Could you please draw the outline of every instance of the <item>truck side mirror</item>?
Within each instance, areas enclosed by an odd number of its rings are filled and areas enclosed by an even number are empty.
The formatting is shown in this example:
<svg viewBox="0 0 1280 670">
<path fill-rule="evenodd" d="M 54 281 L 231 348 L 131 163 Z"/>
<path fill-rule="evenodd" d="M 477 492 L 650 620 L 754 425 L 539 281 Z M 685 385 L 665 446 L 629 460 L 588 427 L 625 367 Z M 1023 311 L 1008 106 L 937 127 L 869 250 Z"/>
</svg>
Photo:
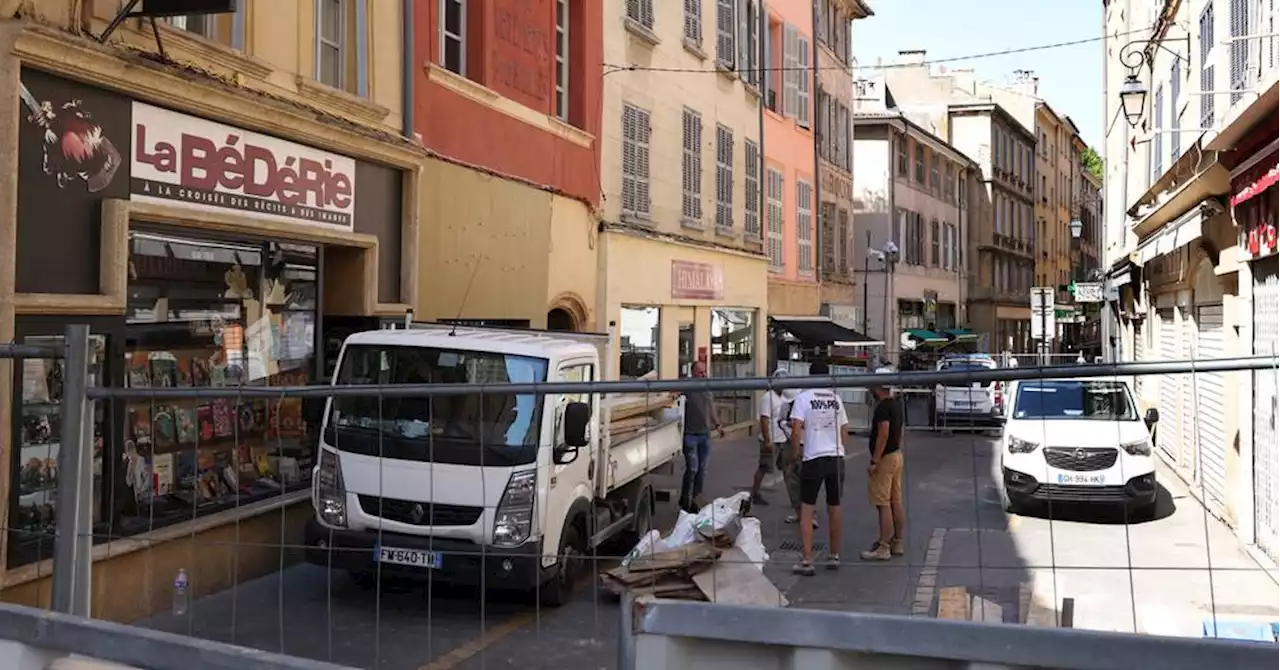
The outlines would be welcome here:
<svg viewBox="0 0 1280 670">
<path fill-rule="evenodd" d="M 1144 419 L 1145 424 L 1149 428 L 1159 422 L 1159 413 L 1157 408 L 1152 407 L 1147 410 Z"/>
<path fill-rule="evenodd" d="M 588 446 L 588 430 L 591 417 L 591 409 L 589 404 L 581 402 L 571 402 L 566 405 L 563 416 L 564 444 L 568 447 L 575 449 Z"/>
</svg>

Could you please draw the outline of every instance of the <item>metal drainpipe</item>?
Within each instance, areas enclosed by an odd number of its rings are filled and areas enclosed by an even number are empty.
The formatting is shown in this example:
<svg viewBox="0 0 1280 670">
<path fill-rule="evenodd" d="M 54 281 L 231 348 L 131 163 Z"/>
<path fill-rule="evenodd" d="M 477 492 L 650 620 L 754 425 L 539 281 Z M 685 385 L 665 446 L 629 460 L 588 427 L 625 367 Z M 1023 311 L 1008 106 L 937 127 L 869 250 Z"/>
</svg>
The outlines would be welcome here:
<svg viewBox="0 0 1280 670">
<path fill-rule="evenodd" d="M 811 90 L 810 103 L 813 109 L 810 118 L 814 150 L 814 200 L 811 211 L 811 219 L 816 222 L 814 227 L 816 256 L 815 275 L 819 289 L 819 311 L 822 311 L 823 261 L 825 252 L 823 232 L 824 224 L 830 224 L 823 221 L 822 213 L 821 186 L 821 161 L 818 142 L 818 134 L 820 108 L 818 102 L 820 86 L 818 60 L 819 52 L 817 23 L 819 14 L 818 0 L 814 0 L 811 6 L 811 70 L 809 74 L 811 79 Z"/>
<path fill-rule="evenodd" d="M 402 0 L 402 134 L 410 140 L 414 140 L 415 124 L 414 114 L 415 106 L 415 94 L 414 96 L 416 74 L 415 63 L 414 0 Z"/>
</svg>

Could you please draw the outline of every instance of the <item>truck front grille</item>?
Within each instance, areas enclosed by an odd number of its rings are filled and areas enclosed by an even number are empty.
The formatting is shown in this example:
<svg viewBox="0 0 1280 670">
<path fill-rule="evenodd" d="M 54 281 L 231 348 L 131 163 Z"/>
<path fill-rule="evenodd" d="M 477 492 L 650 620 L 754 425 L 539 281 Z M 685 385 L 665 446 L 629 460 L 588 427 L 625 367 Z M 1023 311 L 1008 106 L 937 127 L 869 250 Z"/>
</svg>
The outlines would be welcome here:
<svg viewBox="0 0 1280 670">
<path fill-rule="evenodd" d="M 474 524 L 481 516 L 483 508 L 425 502 L 408 501 L 361 494 L 358 499 L 361 508 L 366 514 L 387 520 L 417 526 L 468 526 Z"/>
</svg>

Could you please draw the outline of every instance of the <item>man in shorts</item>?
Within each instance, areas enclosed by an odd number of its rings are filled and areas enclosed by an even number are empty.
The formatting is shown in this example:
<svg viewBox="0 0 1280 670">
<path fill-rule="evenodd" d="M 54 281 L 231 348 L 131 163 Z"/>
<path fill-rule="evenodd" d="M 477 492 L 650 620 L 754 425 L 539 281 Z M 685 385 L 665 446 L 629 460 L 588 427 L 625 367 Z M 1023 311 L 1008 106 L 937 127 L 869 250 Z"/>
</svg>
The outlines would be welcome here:
<svg viewBox="0 0 1280 670">
<path fill-rule="evenodd" d="M 803 551 L 801 561 L 792 568 L 795 573 L 807 576 L 815 574 L 813 553 L 814 513 L 820 491 L 825 491 L 828 515 L 829 552 L 825 563 L 828 569 L 839 568 L 842 525 L 840 506 L 844 475 L 844 449 L 842 437 L 848 418 L 842 401 L 832 388 L 806 389 L 798 395 L 792 405 L 792 449 L 797 459 L 801 460 L 800 475 L 801 502 L 800 529 Z M 810 374 L 816 376 L 829 375 L 829 366 L 823 362 L 813 362 L 810 367 Z"/>
<path fill-rule="evenodd" d="M 904 554 L 905 511 L 902 500 L 902 490 L 904 413 L 900 400 L 892 395 L 889 389 L 881 385 L 873 385 L 868 388 L 876 402 L 872 417 L 869 444 L 871 456 L 868 468 L 868 486 L 870 503 L 877 509 L 879 534 L 877 540 L 870 550 L 861 553 L 861 559 L 882 561 Z M 890 368 L 876 369 L 876 374 L 892 373 Z"/>
</svg>

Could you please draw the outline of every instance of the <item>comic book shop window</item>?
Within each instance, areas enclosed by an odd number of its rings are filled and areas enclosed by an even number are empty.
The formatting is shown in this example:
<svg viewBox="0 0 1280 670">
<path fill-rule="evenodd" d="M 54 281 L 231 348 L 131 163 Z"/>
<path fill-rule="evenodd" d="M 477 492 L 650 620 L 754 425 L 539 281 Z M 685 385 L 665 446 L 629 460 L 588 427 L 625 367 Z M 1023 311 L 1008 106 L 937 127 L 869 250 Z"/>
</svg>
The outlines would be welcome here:
<svg viewBox="0 0 1280 670">
<path fill-rule="evenodd" d="M 305 385 L 314 379 L 319 264 L 317 247 L 280 242 L 254 242 L 188 238 L 143 230 L 131 234 L 124 382 L 131 388 L 184 387 L 208 390 L 208 396 L 176 399 L 151 398 L 128 402 L 123 425 L 120 526 L 123 533 L 134 533 L 308 487 L 314 455 L 313 428 L 304 424 L 301 398 L 238 398 L 237 387 Z"/>
</svg>

